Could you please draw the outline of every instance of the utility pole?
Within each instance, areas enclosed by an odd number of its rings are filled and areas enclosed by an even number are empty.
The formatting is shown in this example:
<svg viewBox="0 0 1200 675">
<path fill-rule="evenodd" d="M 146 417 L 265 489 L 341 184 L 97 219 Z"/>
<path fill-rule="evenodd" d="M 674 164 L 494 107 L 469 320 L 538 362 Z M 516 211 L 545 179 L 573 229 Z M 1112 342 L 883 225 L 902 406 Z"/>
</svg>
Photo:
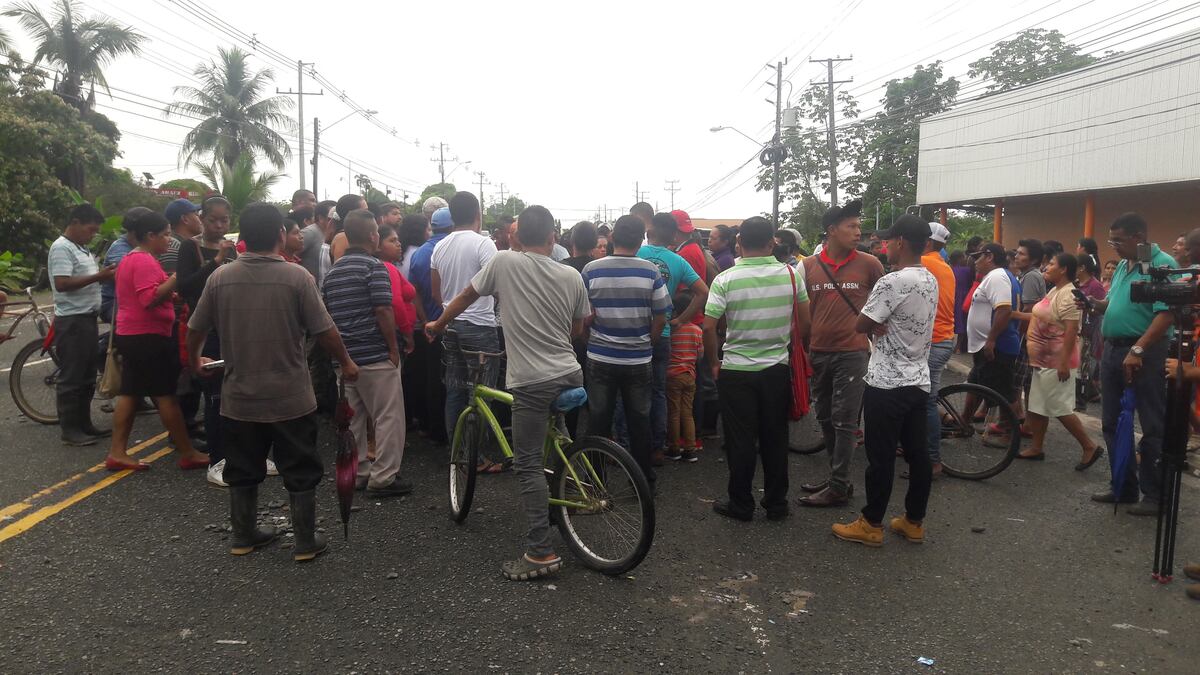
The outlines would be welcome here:
<svg viewBox="0 0 1200 675">
<path fill-rule="evenodd" d="M 318 164 L 320 135 L 319 118 L 314 117 L 313 128 L 313 155 L 311 159 L 312 169 L 313 186 L 312 190 L 314 195 L 318 195 Z"/>
<path fill-rule="evenodd" d="M 431 161 L 439 164 L 440 183 L 445 183 L 445 172 L 444 168 L 446 160 L 444 152 L 448 146 L 445 142 L 440 142 L 435 146 L 430 146 L 431 149 L 438 149 L 438 157 L 432 158 Z M 457 161 L 457 157 L 455 157 L 450 160 L 452 162 Z"/>
<path fill-rule="evenodd" d="M 484 205 L 484 197 L 483 190 L 485 183 L 486 174 L 482 171 L 477 171 L 473 172 L 479 177 L 479 194 L 478 196 L 480 205 L 481 213 L 486 213 L 486 208 Z"/>
<path fill-rule="evenodd" d="M 834 84 L 848 83 L 854 80 L 834 81 L 833 76 L 834 63 L 852 60 L 853 57 L 843 58 L 809 59 L 813 63 L 825 63 L 827 70 L 827 82 L 816 84 L 823 84 L 827 86 L 828 126 L 828 146 L 830 170 L 830 193 L 831 205 L 838 205 L 837 157 L 837 149 L 835 133 L 835 107 Z"/>
<path fill-rule="evenodd" d="M 323 96 L 323 89 L 316 93 L 310 92 L 306 94 L 303 90 L 303 67 L 310 66 L 314 63 L 307 63 L 297 60 L 298 87 L 296 91 L 283 91 L 277 88 L 277 94 L 294 95 L 298 97 L 298 113 L 299 167 L 299 182 L 300 188 L 304 188 L 306 183 L 304 163 L 305 150 L 304 143 L 304 120 L 303 101 L 305 95 Z"/>
<path fill-rule="evenodd" d="M 782 157 L 781 144 L 782 68 L 786 61 L 777 62 L 775 67 L 776 75 L 775 88 L 776 92 L 775 103 L 775 129 L 772 144 L 772 182 L 773 188 L 772 195 L 772 226 L 777 229 L 780 227 L 779 220 L 779 202 L 780 168 Z"/>
<path fill-rule="evenodd" d="M 677 187 L 677 185 L 680 181 L 676 178 L 671 180 L 665 180 L 669 185 L 663 188 L 671 194 L 671 210 L 675 211 L 675 193 L 682 189 Z"/>
<path fill-rule="evenodd" d="M 503 215 L 507 215 L 507 202 L 505 198 L 506 190 L 506 185 L 503 183 L 501 183 L 498 189 L 500 195 L 501 213 Z"/>
</svg>

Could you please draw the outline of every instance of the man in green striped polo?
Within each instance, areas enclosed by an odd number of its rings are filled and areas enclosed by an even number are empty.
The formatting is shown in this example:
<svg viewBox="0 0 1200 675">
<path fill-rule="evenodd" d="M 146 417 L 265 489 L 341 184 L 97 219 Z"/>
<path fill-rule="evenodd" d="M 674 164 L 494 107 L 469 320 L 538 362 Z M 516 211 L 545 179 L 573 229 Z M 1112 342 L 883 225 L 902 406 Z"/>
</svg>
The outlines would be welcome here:
<svg viewBox="0 0 1200 675">
<path fill-rule="evenodd" d="M 729 467 L 728 499 L 715 501 L 713 508 L 718 514 L 743 521 L 752 521 L 755 508 L 752 483 L 759 455 L 763 463 L 765 493 L 761 503 L 769 519 L 778 520 L 788 515 L 788 415 L 791 393 L 788 344 L 793 339 L 803 339 L 809 328 L 808 298 L 802 273 L 773 258 L 773 227 L 766 218 L 756 217 L 743 221 L 737 238 L 743 255 L 734 266 L 718 275 L 713 281 L 705 311 L 704 333 L 706 360 L 718 385 Z M 726 327 L 722 359 L 718 360 L 718 325 Z M 790 335 L 793 310 L 798 314 L 801 335 Z"/>
</svg>

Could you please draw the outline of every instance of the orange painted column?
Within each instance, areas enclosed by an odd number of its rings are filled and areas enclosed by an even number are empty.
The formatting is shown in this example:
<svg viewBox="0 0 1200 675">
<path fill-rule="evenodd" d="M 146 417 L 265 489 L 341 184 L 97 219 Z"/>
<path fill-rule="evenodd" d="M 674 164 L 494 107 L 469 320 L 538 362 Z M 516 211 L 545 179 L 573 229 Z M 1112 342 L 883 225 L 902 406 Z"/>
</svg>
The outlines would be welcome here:
<svg viewBox="0 0 1200 675">
<path fill-rule="evenodd" d="M 1083 236 L 1089 238 L 1094 238 L 1094 196 L 1090 193 L 1085 196 L 1084 215 Z"/>
<path fill-rule="evenodd" d="M 944 226 L 948 223 L 948 213 L 946 207 L 942 207 L 940 210 L 939 219 L 939 223 Z"/>
<path fill-rule="evenodd" d="M 1002 223 L 1003 199 L 998 199 L 994 208 L 993 233 L 993 241 L 1002 244 Z"/>
</svg>

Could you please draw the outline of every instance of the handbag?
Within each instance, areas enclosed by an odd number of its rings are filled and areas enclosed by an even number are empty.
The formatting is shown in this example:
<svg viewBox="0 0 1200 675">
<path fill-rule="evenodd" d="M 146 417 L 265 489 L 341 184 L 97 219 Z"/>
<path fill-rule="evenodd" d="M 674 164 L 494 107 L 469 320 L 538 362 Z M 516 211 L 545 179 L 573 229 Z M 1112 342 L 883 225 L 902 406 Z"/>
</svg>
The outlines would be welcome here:
<svg viewBox="0 0 1200 675">
<path fill-rule="evenodd" d="M 112 322 L 106 353 L 104 371 L 97 385 L 97 391 L 103 398 L 112 398 L 120 394 L 121 382 L 121 358 L 114 348 L 116 334 L 117 308 L 116 300 L 114 295 Z"/>
<path fill-rule="evenodd" d="M 808 414 L 811 402 L 810 398 L 809 379 L 812 374 L 812 369 L 807 357 L 801 338 L 799 322 L 798 303 L 795 298 L 797 290 L 795 272 L 790 266 L 788 267 L 792 285 L 792 313 L 790 325 L 790 332 L 789 363 L 791 371 L 791 401 L 789 411 L 789 420 L 796 421 Z"/>
</svg>

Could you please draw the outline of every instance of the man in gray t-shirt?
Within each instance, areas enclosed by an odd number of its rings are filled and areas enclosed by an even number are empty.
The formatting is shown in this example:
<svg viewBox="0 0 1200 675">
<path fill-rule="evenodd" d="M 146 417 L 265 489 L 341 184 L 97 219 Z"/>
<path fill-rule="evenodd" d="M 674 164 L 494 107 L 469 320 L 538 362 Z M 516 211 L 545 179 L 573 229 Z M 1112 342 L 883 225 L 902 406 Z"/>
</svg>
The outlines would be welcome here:
<svg viewBox="0 0 1200 675">
<path fill-rule="evenodd" d="M 521 213 L 517 235 L 524 251 L 499 251 L 471 280 L 467 287 L 447 305 L 441 317 L 425 327 L 430 339 L 445 330 L 452 321 L 482 296 L 499 295 L 504 301 L 501 306 L 508 358 L 507 383 L 515 399 L 512 407 L 514 467 L 519 478 L 528 527 L 526 553 L 517 560 L 504 563 L 502 570 L 508 579 L 530 579 L 550 574 L 561 568 L 562 562 L 551 547 L 547 489 L 541 453 L 550 410 L 562 391 L 583 386 L 583 378 L 572 347 L 571 338 L 582 334 L 584 320 L 591 310 L 581 276 L 575 269 L 552 261 L 554 220 L 547 208 L 533 205 Z"/>
<path fill-rule="evenodd" d="M 1021 291 L 1022 311 L 1031 312 L 1034 305 L 1047 295 L 1046 283 L 1041 271 L 1041 267 L 1044 256 L 1044 250 L 1042 244 L 1036 240 L 1020 240 L 1014 259 L 1014 263 L 1021 283 Z"/>
</svg>

